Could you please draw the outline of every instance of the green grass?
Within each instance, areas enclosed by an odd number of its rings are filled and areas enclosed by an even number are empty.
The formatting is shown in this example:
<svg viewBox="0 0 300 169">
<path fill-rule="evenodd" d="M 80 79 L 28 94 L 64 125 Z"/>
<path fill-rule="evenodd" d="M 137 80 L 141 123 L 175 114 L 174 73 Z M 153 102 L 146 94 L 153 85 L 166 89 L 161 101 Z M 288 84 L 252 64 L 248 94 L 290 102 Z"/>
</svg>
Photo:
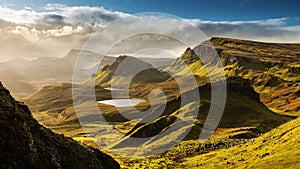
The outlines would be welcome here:
<svg viewBox="0 0 300 169">
<path fill-rule="evenodd" d="M 220 150 L 211 152 L 207 154 L 189 158 L 185 159 L 186 161 L 182 164 L 188 168 L 220 168 L 218 167 L 227 168 L 300 168 L 300 137 L 298 133 L 300 132 L 300 117 L 279 127 L 257 138 L 252 142 L 238 146 L 227 149 Z"/>
<path fill-rule="evenodd" d="M 193 140 L 184 141 L 167 152 L 163 155 L 144 158 L 135 158 L 113 157 L 121 164 L 122 168 L 135 168 L 150 169 L 173 168 L 251 168 L 263 168 L 267 169 L 280 168 L 300 168 L 300 137 L 298 133 L 300 132 L 300 117 L 274 129 L 254 139 L 209 139 L 203 143 Z"/>
</svg>

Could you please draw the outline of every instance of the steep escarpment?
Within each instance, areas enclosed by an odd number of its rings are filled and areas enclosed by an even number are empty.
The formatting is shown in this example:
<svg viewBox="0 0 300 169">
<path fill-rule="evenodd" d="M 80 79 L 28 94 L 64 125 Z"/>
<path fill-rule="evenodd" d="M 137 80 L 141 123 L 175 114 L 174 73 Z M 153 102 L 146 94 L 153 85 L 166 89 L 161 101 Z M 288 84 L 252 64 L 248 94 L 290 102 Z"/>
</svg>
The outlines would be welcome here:
<svg viewBox="0 0 300 169">
<path fill-rule="evenodd" d="M 218 77 L 219 72 L 224 72 L 227 77 L 235 76 L 250 80 L 252 86 L 260 95 L 260 100 L 272 110 L 278 113 L 292 115 L 296 116 L 300 115 L 299 98 L 294 95 L 300 91 L 300 76 L 298 72 L 300 67 L 300 44 L 291 44 L 267 43 L 243 40 L 226 38 L 213 38 L 207 41 L 192 49 L 187 49 L 183 55 L 168 65 L 163 70 L 170 72 L 174 72 L 176 75 L 183 76 L 190 72 L 198 76 L 208 76 L 213 78 Z"/>
<path fill-rule="evenodd" d="M 225 65 L 225 73 L 229 76 L 239 76 L 250 80 L 253 87 L 261 96 L 261 101 L 271 109 L 276 112 L 291 115 L 298 116 L 300 112 L 299 102 L 299 98 L 294 95 L 300 91 L 300 76 L 298 72 L 300 65 L 300 52 L 299 54 L 300 44 L 286 44 L 266 43 L 234 39 L 224 38 L 212 38 L 211 42 L 215 48 L 221 51 L 219 54 Z"/>
<path fill-rule="evenodd" d="M 1 142 L 0 147 L 1 152 L 0 157 L 0 168 L 47 168 L 51 169 L 58 168 L 103 168 L 115 169 L 119 168 L 119 164 L 109 156 L 101 152 L 97 149 L 82 145 L 70 138 L 67 138 L 62 135 L 56 134 L 50 130 L 40 125 L 32 116 L 28 107 L 22 103 L 17 101 L 11 96 L 9 91 L 0 84 L 0 131 L 1 135 L 0 142 Z"/>
</svg>

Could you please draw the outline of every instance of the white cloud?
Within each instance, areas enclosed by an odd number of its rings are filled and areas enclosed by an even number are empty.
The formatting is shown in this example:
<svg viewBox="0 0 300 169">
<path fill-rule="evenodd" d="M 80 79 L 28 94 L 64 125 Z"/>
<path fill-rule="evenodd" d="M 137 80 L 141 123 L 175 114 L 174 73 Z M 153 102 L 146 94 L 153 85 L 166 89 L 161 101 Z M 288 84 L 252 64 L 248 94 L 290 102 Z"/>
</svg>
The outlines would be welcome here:
<svg viewBox="0 0 300 169">
<path fill-rule="evenodd" d="M 12 9 L 8 7 L 0 6 L 0 13 L 1 19 L 11 23 L 20 24 L 36 24 L 40 26 L 50 26 L 57 27 L 55 26 L 73 25 L 77 25 L 86 26 L 98 24 L 104 24 L 118 18 L 122 17 L 129 16 L 129 14 L 107 10 L 102 7 L 77 6 L 71 7 L 59 4 L 47 4 L 45 7 L 46 11 L 40 12 L 34 11 L 31 7 L 26 7 L 22 10 L 18 10 Z"/>
<path fill-rule="evenodd" d="M 70 26 L 63 26 L 62 28 L 56 29 L 49 29 L 45 31 L 46 30 L 40 31 L 40 32 L 44 34 L 48 37 L 54 36 L 55 37 L 67 36 L 70 35 L 79 34 L 83 31 L 83 27 L 81 26 L 74 27 Z"/>
<path fill-rule="evenodd" d="M 199 24 L 203 24 L 220 25 L 248 25 L 265 26 L 282 26 L 286 25 L 286 20 L 290 19 L 288 18 L 278 18 L 274 19 L 261 20 L 247 21 L 217 21 L 219 22 L 213 21 L 204 21 L 197 19 L 190 19 L 189 21 L 195 25 L 198 26 Z"/>
<path fill-rule="evenodd" d="M 52 3 L 49 3 L 45 5 L 44 9 L 48 11 L 53 11 L 62 10 L 68 6 L 65 5 L 56 3 L 50 4 Z"/>
<path fill-rule="evenodd" d="M 46 4 L 44 12 L 39 12 L 27 7 L 21 10 L 16 10 L 9 7 L 0 6 L 0 51 L 3 55 L 0 57 L 17 57 L 62 56 L 72 48 L 81 48 L 90 35 L 102 28 L 108 23 L 119 18 L 122 18 L 133 15 L 121 12 L 108 10 L 102 7 L 76 6 L 68 6 L 60 4 Z M 287 22 L 290 18 L 274 18 L 274 19 L 247 21 L 205 21 L 198 19 L 184 19 L 199 28 L 208 36 L 220 36 L 255 40 L 275 42 L 300 42 L 300 26 L 287 26 Z M 152 19 L 157 20 L 157 24 L 161 26 L 161 30 L 167 32 L 171 32 L 179 29 L 183 32 L 190 32 L 184 24 L 179 24 L 175 30 L 171 25 L 174 24 L 172 20 L 162 20 L 158 17 Z M 127 25 L 117 25 L 123 23 L 117 23 L 114 29 L 115 32 L 122 31 L 122 29 L 139 29 L 138 25 L 133 26 Z M 103 37 L 103 42 L 109 41 L 109 38 L 114 38 L 116 34 L 109 32 L 105 32 L 107 36 Z M 15 47 L 9 46 L 16 46 L 19 48 L 16 52 Z"/>
<path fill-rule="evenodd" d="M 21 10 L 16 10 L 6 7 L 0 6 L 0 13 L 1 19 L 6 21 L 8 22 L 17 23 L 15 24 L 24 23 L 22 24 L 29 23 L 35 23 L 35 21 L 39 19 L 39 16 L 40 14 L 32 10 L 27 10 L 29 9 L 25 8 Z"/>
</svg>

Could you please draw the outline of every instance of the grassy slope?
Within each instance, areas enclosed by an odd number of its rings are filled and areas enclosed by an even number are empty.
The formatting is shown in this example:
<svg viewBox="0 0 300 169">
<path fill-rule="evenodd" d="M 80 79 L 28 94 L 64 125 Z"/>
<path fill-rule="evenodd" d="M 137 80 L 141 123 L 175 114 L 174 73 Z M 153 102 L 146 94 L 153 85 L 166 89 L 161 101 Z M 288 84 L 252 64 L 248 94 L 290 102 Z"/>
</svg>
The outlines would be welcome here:
<svg viewBox="0 0 300 169">
<path fill-rule="evenodd" d="M 300 117 L 279 127 L 257 138 L 252 142 L 242 145 L 234 147 L 227 149 L 223 149 L 218 151 L 214 151 L 207 154 L 186 159 L 187 160 L 183 163 L 185 167 L 190 168 L 220 168 L 218 167 L 227 168 L 293 168 L 300 168 L 300 135 L 298 134 L 300 131 Z"/>
<path fill-rule="evenodd" d="M 196 141 L 184 141 L 166 153 L 160 156 L 148 158 L 116 158 L 124 168 L 130 167 L 131 168 L 142 168 L 146 169 L 153 168 L 206 168 L 264 168 L 268 169 L 279 168 L 290 168 L 292 169 L 300 167 L 300 137 L 298 134 L 300 131 L 300 118 L 297 118 L 262 135 L 254 139 L 248 140 L 236 140 L 233 142 L 225 139 L 209 140 L 203 143 L 200 143 Z M 216 147 L 223 148 L 217 150 Z"/>
</svg>

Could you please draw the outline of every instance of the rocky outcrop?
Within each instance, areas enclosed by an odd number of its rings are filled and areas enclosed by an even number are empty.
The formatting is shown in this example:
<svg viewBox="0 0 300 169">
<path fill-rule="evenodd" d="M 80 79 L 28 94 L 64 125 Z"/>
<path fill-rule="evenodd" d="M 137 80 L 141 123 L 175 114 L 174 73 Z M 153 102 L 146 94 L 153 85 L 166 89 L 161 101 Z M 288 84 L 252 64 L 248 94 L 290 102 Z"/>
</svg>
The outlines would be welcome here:
<svg viewBox="0 0 300 169">
<path fill-rule="evenodd" d="M 68 138 L 63 135 L 54 133 L 50 130 L 40 125 L 32 116 L 28 107 L 22 103 L 17 101 L 11 96 L 9 91 L 3 87 L 0 82 L 0 132 L 1 136 L 0 141 L 0 168 L 16 168 L 20 169 L 24 168 L 43 168 L 47 169 L 80 168 L 115 169 L 120 168 L 118 163 L 109 156 L 101 152 L 97 149 L 82 145 L 70 138 Z"/>
<path fill-rule="evenodd" d="M 231 77 L 227 78 L 227 86 L 228 92 L 232 92 L 236 93 L 240 95 L 246 96 L 251 99 L 256 100 L 254 101 L 260 102 L 259 98 L 259 94 L 256 92 L 255 91 L 251 85 L 249 80 L 241 78 L 242 77 Z"/>
</svg>

